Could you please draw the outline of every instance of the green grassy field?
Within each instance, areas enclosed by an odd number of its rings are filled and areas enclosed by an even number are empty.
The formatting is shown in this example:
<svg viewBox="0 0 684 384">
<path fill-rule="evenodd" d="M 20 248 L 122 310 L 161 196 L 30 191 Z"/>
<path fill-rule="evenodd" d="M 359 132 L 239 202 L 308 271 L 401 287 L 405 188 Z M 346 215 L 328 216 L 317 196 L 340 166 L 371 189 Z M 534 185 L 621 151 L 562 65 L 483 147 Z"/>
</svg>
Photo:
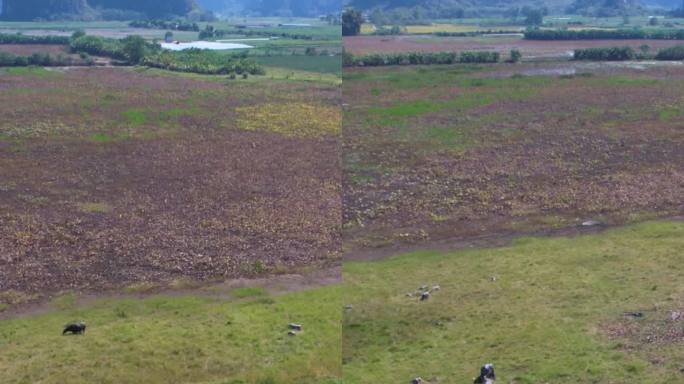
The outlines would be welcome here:
<svg viewBox="0 0 684 384">
<path fill-rule="evenodd" d="M 346 383 L 406 382 L 417 376 L 439 383 L 466 383 L 476 375 L 480 365 L 490 361 L 496 365 L 499 382 L 508 383 L 681 383 L 683 365 L 681 339 L 664 340 L 658 338 L 667 327 L 678 328 L 669 322 L 670 311 L 684 307 L 684 286 L 680 283 L 684 269 L 684 222 L 650 222 L 575 238 L 519 238 L 510 247 L 452 252 L 420 252 L 403 255 L 377 262 L 354 262 L 344 264 L 344 303 L 354 305 L 344 316 L 343 370 Z M 405 295 L 424 284 L 442 286 L 426 303 Z M 610 337 L 607 330 L 630 326 L 639 337 Z M 646 315 L 640 320 L 624 319 L 624 311 L 641 311 Z M 647 330 L 651 339 L 641 334 Z"/>
<path fill-rule="evenodd" d="M 259 63 L 267 67 L 273 67 L 319 73 L 341 75 L 341 56 L 258 56 L 253 58 Z"/>
<path fill-rule="evenodd" d="M 102 299 L 80 307 L 71 295 L 53 301 L 54 311 L 0 321 L 0 383 L 198 383 L 225 384 L 252 383 L 259 384 L 302 383 L 331 384 L 340 382 L 340 323 L 341 291 L 338 285 L 270 297 L 263 289 L 243 288 L 232 291 L 228 300 L 210 296 L 155 296 L 144 299 Z M 89 325 L 84 336 L 61 336 L 64 323 L 83 319 Z M 301 323 L 305 329 L 296 336 L 287 336 L 289 322 Z"/>
</svg>

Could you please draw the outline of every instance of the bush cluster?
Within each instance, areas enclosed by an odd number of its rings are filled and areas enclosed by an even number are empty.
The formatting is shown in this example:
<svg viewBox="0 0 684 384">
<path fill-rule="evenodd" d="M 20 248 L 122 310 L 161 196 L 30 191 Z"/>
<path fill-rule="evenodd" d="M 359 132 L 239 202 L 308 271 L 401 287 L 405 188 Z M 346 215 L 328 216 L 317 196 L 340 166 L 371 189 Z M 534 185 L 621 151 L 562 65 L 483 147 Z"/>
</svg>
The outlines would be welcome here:
<svg viewBox="0 0 684 384">
<path fill-rule="evenodd" d="M 637 58 L 636 52 L 630 47 L 625 46 L 625 47 L 592 48 L 584 49 L 575 49 L 573 58 L 576 60 L 611 61 L 618 61 L 633 60 Z"/>
<path fill-rule="evenodd" d="M 381 27 L 376 29 L 373 33 L 373 35 L 385 36 L 394 35 L 399 35 L 405 32 L 405 28 L 400 27 L 395 25 L 396 26 L 387 27 L 383 26 Z"/>
<path fill-rule="evenodd" d="M 677 45 L 672 47 L 662 49 L 656 54 L 655 58 L 658 60 L 684 60 L 684 45 Z"/>
<path fill-rule="evenodd" d="M 255 75 L 260 74 L 264 74 L 264 70 L 258 63 L 244 55 L 230 55 L 206 50 L 192 49 L 176 52 L 168 51 L 162 51 L 152 55 L 146 56 L 141 63 L 146 66 L 174 71 L 198 73 L 203 74 L 250 74 Z"/>
<path fill-rule="evenodd" d="M 344 53 L 343 58 L 343 65 L 348 67 L 357 66 L 378 66 L 401 65 L 424 65 L 445 64 L 468 63 L 495 63 L 499 61 L 500 57 L 499 52 L 485 51 L 465 51 L 460 53 L 454 52 L 418 52 L 383 54 L 374 54 L 355 56 L 348 53 Z"/>
<path fill-rule="evenodd" d="M 143 56 L 156 53 L 161 50 L 160 45 L 153 43 L 145 42 L 140 36 L 129 36 L 123 39 L 106 38 L 97 36 L 85 35 L 78 35 L 73 37 L 69 45 L 71 51 L 77 53 L 86 53 L 92 55 L 108 57 L 119 60 L 126 61 L 132 64 L 138 64 Z"/>
<path fill-rule="evenodd" d="M 612 47 L 600 48 L 578 49 L 574 51 L 574 60 L 580 60 L 603 61 L 614 61 L 637 60 L 645 59 L 666 60 L 684 60 L 684 45 L 678 45 L 661 49 L 654 55 L 647 54 L 647 50 L 642 48 L 642 52 L 637 52 L 630 47 Z"/>
<path fill-rule="evenodd" d="M 86 35 L 82 32 L 77 32 L 70 38 L 65 37 L 58 40 L 61 44 L 68 44 L 71 52 L 81 54 L 81 59 L 62 55 L 52 56 L 48 54 L 35 54 L 27 57 L 4 53 L 0 53 L 0 66 L 25 66 L 29 65 L 50 66 L 89 65 L 94 63 L 90 55 L 109 57 L 132 64 L 137 64 L 175 71 L 190 72 L 204 74 L 264 74 L 264 69 L 255 61 L 247 58 L 246 54 L 228 54 L 205 50 L 193 49 L 176 52 L 162 50 L 159 44 L 145 42 L 140 36 L 132 36 L 122 39 L 115 39 Z M 15 42 L 22 41 L 22 35 L 0 35 L 0 43 L 10 41 Z M 46 40 L 36 39 L 30 39 L 37 44 L 44 44 Z"/>
</svg>

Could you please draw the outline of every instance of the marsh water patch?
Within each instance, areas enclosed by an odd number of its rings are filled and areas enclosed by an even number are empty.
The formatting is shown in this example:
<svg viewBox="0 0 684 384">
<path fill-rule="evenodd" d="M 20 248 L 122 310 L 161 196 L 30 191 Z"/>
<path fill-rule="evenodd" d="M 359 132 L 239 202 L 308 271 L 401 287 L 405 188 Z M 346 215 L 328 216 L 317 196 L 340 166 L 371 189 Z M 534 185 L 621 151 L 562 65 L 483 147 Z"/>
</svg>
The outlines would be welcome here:
<svg viewBox="0 0 684 384">
<path fill-rule="evenodd" d="M 197 49 L 218 50 L 246 49 L 250 49 L 255 47 L 246 44 L 238 43 L 221 42 L 199 41 L 194 41 L 190 42 L 166 43 L 161 43 L 161 48 L 174 51 L 180 51 L 193 48 Z"/>
<path fill-rule="evenodd" d="M 569 76 L 591 72 L 608 72 L 618 70 L 623 70 L 646 71 L 650 69 L 661 68 L 683 68 L 684 62 L 678 61 L 658 61 L 650 60 L 648 61 L 633 61 L 611 62 L 586 62 L 574 61 L 559 63 L 555 63 L 551 65 L 535 65 L 531 67 L 513 71 L 502 71 L 490 76 L 501 78 L 503 77 L 524 76 Z"/>
</svg>

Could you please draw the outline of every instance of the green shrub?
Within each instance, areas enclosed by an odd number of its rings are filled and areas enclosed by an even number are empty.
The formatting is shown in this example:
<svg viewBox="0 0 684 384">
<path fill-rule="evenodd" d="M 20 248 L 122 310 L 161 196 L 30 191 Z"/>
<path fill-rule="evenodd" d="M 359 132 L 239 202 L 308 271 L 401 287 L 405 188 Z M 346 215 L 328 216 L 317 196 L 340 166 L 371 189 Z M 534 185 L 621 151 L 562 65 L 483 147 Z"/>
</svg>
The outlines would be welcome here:
<svg viewBox="0 0 684 384">
<path fill-rule="evenodd" d="M 684 60 L 684 45 L 677 45 L 672 47 L 661 49 L 657 54 L 655 58 L 658 60 Z"/>
<path fill-rule="evenodd" d="M 400 35 L 405 30 L 401 27 L 396 25 L 388 28 L 383 26 L 377 29 L 372 33 L 375 35 L 383 36 L 392 35 Z"/>
<path fill-rule="evenodd" d="M 592 48 L 575 50 L 573 58 L 577 60 L 612 61 L 617 61 L 634 60 L 637 56 L 634 50 L 630 47 L 625 46 L 625 47 L 594 48 Z"/>
<path fill-rule="evenodd" d="M 233 73 L 240 74 L 246 73 L 254 75 L 264 74 L 263 68 L 253 60 L 239 54 L 230 55 L 214 51 L 195 49 L 189 49 L 182 51 L 161 51 L 152 55 L 146 56 L 141 62 L 141 64 L 151 67 L 159 68 L 173 71 L 199 73 L 202 74 L 229 74 Z"/>
<path fill-rule="evenodd" d="M 513 49 L 510 51 L 509 62 L 514 63 L 515 63 L 519 62 L 522 58 L 522 53 L 517 49 Z"/>
<path fill-rule="evenodd" d="M 355 56 L 345 52 L 343 55 L 343 65 L 348 67 L 353 66 L 378 66 L 401 65 L 434 65 L 445 64 L 468 63 L 495 63 L 499 61 L 499 53 L 490 51 L 465 51 L 460 53 L 452 52 L 417 52 L 382 54 L 374 54 Z"/>
</svg>

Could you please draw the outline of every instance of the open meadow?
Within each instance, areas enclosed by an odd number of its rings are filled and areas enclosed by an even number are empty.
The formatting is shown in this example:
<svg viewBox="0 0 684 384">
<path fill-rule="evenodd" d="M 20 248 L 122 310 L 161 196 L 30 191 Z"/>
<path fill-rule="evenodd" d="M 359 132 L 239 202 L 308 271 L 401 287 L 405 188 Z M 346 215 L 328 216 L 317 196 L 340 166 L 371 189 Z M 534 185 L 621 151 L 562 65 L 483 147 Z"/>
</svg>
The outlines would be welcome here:
<svg viewBox="0 0 684 384">
<path fill-rule="evenodd" d="M 126 294 L 84 299 L 71 295 L 64 295 L 16 316 L 0 318 L 0 384 L 32 383 L 110 383 L 114 384 L 133 383 L 271 384 L 275 383 L 340 384 L 341 293 L 339 285 L 317 287 L 323 280 L 316 276 L 312 284 L 279 278 L 268 282 L 269 289 L 257 286 L 234 287 L 206 286 L 201 289 L 173 291 L 154 295 Z M 61 329 L 64 323 L 86 318 L 88 327 L 84 335 L 62 336 Z M 303 323 L 303 330 L 295 336 L 288 335 L 288 323 Z"/>
<path fill-rule="evenodd" d="M 681 220 L 644 223 L 591 235 L 553 238 L 518 238 L 506 247 L 455 251 L 418 251 L 378 261 L 345 262 L 343 300 L 350 308 L 343 316 L 343 371 L 346 384 L 389 382 L 408 382 L 416 376 L 429 383 L 469 383 L 477 375 L 482 364 L 492 362 L 496 369 L 498 383 L 568 383 L 656 384 L 682 382 L 682 344 L 684 337 L 681 315 L 684 311 L 684 288 L 680 282 L 684 271 L 684 224 Z M 423 285 L 440 287 L 422 302 L 416 291 Z"/>
</svg>

